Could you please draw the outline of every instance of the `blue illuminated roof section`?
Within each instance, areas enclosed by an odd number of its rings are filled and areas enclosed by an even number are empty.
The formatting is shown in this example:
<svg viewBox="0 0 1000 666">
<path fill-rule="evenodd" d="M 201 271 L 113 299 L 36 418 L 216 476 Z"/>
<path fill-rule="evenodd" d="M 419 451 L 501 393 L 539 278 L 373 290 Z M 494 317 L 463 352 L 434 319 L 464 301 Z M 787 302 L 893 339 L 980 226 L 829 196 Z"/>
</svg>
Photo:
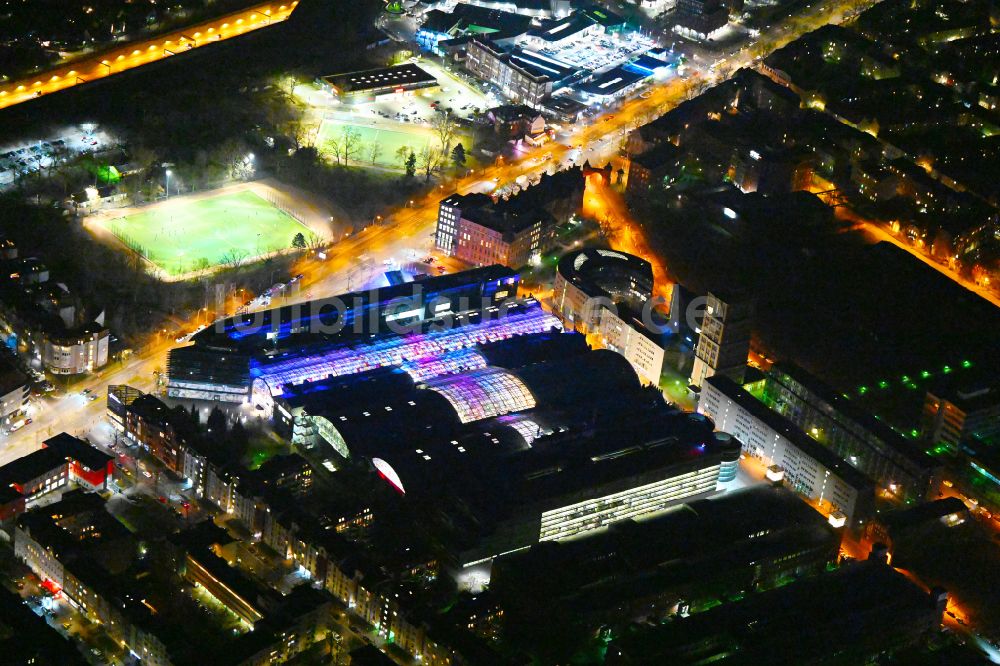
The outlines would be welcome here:
<svg viewBox="0 0 1000 666">
<path fill-rule="evenodd" d="M 286 355 L 272 361 L 257 361 L 251 368 L 251 374 L 266 385 L 271 395 L 281 395 L 282 386 L 352 374 L 389 366 L 411 365 L 483 344 L 522 335 L 540 333 L 563 327 L 557 318 L 541 309 L 537 302 L 532 300 L 517 308 L 510 308 L 502 318 L 495 314 L 480 321 L 438 330 L 431 329 L 425 332 L 380 339 L 372 342 L 343 345 L 322 352 Z M 465 359 L 473 363 L 472 356 Z M 428 368 L 429 374 L 436 371 Z"/>
<path fill-rule="evenodd" d="M 487 367 L 486 359 L 478 352 L 472 349 L 461 349 L 441 356 L 411 360 L 403 363 L 401 368 L 416 382 L 424 382 L 439 376 L 449 375 Z"/>
</svg>

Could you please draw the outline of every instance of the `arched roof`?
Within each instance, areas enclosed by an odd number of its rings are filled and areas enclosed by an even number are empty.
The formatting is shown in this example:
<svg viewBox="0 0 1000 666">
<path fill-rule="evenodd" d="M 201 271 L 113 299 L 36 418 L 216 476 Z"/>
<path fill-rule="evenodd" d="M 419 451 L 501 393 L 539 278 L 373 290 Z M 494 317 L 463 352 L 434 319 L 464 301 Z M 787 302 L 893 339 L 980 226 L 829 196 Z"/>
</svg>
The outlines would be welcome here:
<svg viewBox="0 0 1000 666">
<path fill-rule="evenodd" d="M 454 407 L 461 422 L 465 423 L 530 409 L 535 406 L 535 398 L 525 384 L 518 377 L 503 369 L 492 367 L 487 367 L 464 374 L 437 379 L 427 383 L 427 388 L 443 395 Z"/>
</svg>

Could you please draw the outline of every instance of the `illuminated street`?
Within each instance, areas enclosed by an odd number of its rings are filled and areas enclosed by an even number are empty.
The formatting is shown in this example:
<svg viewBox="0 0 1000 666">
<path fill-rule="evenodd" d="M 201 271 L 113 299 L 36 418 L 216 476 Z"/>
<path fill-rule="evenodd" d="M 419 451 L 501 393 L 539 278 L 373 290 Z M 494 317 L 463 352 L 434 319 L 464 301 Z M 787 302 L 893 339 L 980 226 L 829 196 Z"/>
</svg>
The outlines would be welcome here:
<svg viewBox="0 0 1000 666">
<path fill-rule="evenodd" d="M 566 142 L 550 143 L 523 154 L 519 160 L 492 165 L 455 180 L 447 181 L 409 206 L 384 212 L 381 222 L 338 242 L 326 252 L 327 260 L 304 258 L 296 269 L 304 274 L 298 300 L 304 301 L 343 293 L 351 282 L 350 273 L 359 256 L 370 255 L 378 266 L 383 260 L 411 247 L 432 252 L 432 236 L 440 199 L 447 193 L 481 191 L 485 184 L 496 183 L 502 186 L 524 176 L 547 172 L 569 163 L 582 164 L 585 159 L 599 165 L 614 155 L 623 131 L 634 129 L 652 115 L 662 114 L 692 94 L 692 88 L 703 76 L 694 71 L 687 80 L 675 79 L 653 89 L 650 97 L 630 99 L 612 112 L 573 127 Z M 7 437 L 0 461 L 12 460 L 39 446 L 43 438 L 60 430 L 80 433 L 95 424 L 102 411 L 103 400 L 90 404 L 77 404 L 72 395 L 53 405 L 46 406 L 34 423 Z M 154 342 L 152 349 L 142 351 L 122 370 L 105 371 L 109 375 L 84 381 L 79 388 L 93 388 L 103 397 L 107 384 L 140 382 L 139 387 L 152 385 L 154 369 L 165 369 L 165 355 L 168 348 L 175 345 L 172 338 L 177 332 L 171 331 L 165 337 L 171 340 Z M 598 187 L 589 203 L 617 211 L 614 220 L 628 220 L 617 196 Z M 634 238 L 633 226 L 626 223 L 623 241 L 625 249 L 644 242 Z M 776 26 L 777 37 L 784 43 L 797 35 Z M 667 272 L 660 262 L 653 262 L 662 277 Z M 812 19 L 817 25 L 823 22 L 822 14 L 817 12 Z M 230 24 L 231 36 L 242 33 Z M 588 146 L 584 155 L 575 146 Z M 725 69 L 728 75 L 738 68 L 731 66 Z M 657 279 L 658 285 L 668 285 L 667 280 Z"/>
<path fill-rule="evenodd" d="M 113 0 L 47 20 L 14 3 L 0 28 L 0 53 L 12 56 L 0 108 L 12 118 L 0 162 L 0 530 L 0 646 L 19 664 L 254 666 L 267 663 L 463 666 L 517 662 L 598 666 L 797 663 L 1000 663 L 1000 360 L 991 355 L 1000 321 L 1000 186 L 984 173 L 1000 157 L 994 10 L 990 0 L 805 0 L 793 3 L 572 3 L 266 2 L 207 21 L 202 0 L 174 0 L 167 6 Z M 166 66 L 138 67 L 281 22 L 283 27 Z M 30 106 L 14 105 L 131 70 L 131 75 Z"/>
<path fill-rule="evenodd" d="M 0 84 L 0 109 L 18 104 L 75 86 L 109 77 L 196 48 L 232 38 L 283 21 L 289 17 L 299 2 L 293 0 L 287 4 L 270 2 L 183 29 L 93 55 L 36 75 L 30 78 Z"/>
</svg>

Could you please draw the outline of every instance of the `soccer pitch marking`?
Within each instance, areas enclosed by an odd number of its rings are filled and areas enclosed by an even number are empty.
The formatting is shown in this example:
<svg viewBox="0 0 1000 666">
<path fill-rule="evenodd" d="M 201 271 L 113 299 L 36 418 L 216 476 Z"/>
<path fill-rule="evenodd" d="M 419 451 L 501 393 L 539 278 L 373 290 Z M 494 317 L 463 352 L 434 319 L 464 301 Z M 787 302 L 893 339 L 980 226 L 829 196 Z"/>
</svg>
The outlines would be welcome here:
<svg viewBox="0 0 1000 666">
<path fill-rule="evenodd" d="M 171 278 L 176 279 L 214 269 L 226 264 L 226 259 L 236 254 L 246 262 L 289 249 L 297 232 L 307 236 L 313 232 L 290 210 L 279 204 L 277 198 L 246 189 L 238 192 L 199 197 L 193 200 L 166 201 L 121 217 L 100 220 L 98 224 L 111 233 L 124 245 Z"/>
</svg>

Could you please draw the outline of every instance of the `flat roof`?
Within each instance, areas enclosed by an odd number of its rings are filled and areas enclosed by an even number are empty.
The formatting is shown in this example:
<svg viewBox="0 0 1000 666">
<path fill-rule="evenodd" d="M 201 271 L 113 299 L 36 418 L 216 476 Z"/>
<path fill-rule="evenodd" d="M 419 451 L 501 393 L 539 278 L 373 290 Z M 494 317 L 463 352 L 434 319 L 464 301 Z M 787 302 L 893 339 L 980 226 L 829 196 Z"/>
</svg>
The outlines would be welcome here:
<svg viewBox="0 0 1000 666">
<path fill-rule="evenodd" d="M 851 648 L 896 631 L 907 631 L 925 624 L 929 628 L 940 615 L 929 595 L 903 575 L 886 565 L 870 560 L 843 566 L 832 572 L 806 578 L 776 589 L 748 594 L 745 598 L 633 633 L 627 633 L 610 645 L 609 654 L 622 655 L 616 663 L 643 664 L 682 664 L 703 663 L 708 657 L 725 652 L 740 664 L 773 663 L 815 663 L 818 656 L 853 655 Z"/>
<path fill-rule="evenodd" d="M 593 79 L 577 86 L 580 91 L 593 95 L 612 95 L 648 77 L 649 74 L 628 70 L 621 66 L 617 66 Z"/>
<path fill-rule="evenodd" d="M 360 92 L 400 86 L 406 86 L 423 84 L 429 85 L 437 82 L 434 76 L 412 62 L 396 66 L 324 76 L 323 79 L 340 93 Z"/>
<path fill-rule="evenodd" d="M 564 279 L 580 289 L 590 297 L 609 296 L 610 290 L 603 282 L 630 278 L 641 284 L 651 291 L 653 287 L 654 277 L 651 263 L 637 256 L 616 250 L 601 248 L 587 248 L 564 255 L 558 262 L 557 271 Z"/>
<path fill-rule="evenodd" d="M 28 379 L 26 375 L 15 367 L 7 358 L 0 357 L 0 396 L 4 396 L 27 385 Z"/>
<path fill-rule="evenodd" d="M 784 374 L 830 405 L 838 412 L 861 428 L 875 436 L 893 450 L 913 462 L 927 469 L 941 467 L 939 463 L 929 456 L 919 447 L 911 446 L 905 438 L 885 423 L 878 419 L 862 406 L 835 391 L 819 379 L 799 366 L 788 362 L 779 362 L 772 367 L 771 374 Z"/>
<path fill-rule="evenodd" d="M 67 459 L 71 459 L 81 464 L 90 471 L 104 470 L 112 458 L 85 442 L 65 433 L 62 433 L 43 442 L 43 448 L 37 450 L 13 461 L 0 468 L 0 485 L 22 484 L 37 478 L 67 463 Z"/>
<path fill-rule="evenodd" d="M 595 24 L 595 21 L 579 11 L 572 14 L 559 20 L 543 22 L 542 26 L 530 31 L 530 35 L 549 42 L 556 42 L 571 37 Z"/>
<path fill-rule="evenodd" d="M 510 52 L 510 61 L 538 76 L 545 76 L 554 81 L 561 81 L 577 73 L 578 69 L 569 64 L 551 56 L 544 55 L 532 50 L 516 47 Z"/>
<path fill-rule="evenodd" d="M 192 337 L 193 341 L 204 348 L 219 344 L 226 346 L 245 337 L 263 337 L 271 330 L 275 320 L 280 321 L 283 329 L 293 325 L 298 326 L 312 319 L 319 319 L 330 310 L 324 308 L 337 300 L 346 305 L 358 304 L 362 307 L 375 303 L 385 303 L 399 299 L 411 298 L 417 294 L 423 294 L 425 299 L 435 294 L 506 279 L 515 279 L 519 276 L 513 269 L 497 264 L 460 272 L 430 277 L 425 279 L 374 289 L 356 291 L 297 304 L 283 306 L 249 314 L 237 315 L 218 322 Z M 244 324 L 261 324 L 254 334 L 243 333 L 237 329 Z"/>
<path fill-rule="evenodd" d="M 700 499 L 656 517 L 640 521 L 624 520 L 606 530 L 569 541 L 542 542 L 521 553 L 510 555 L 497 563 L 494 575 L 495 589 L 514 595 L 525 595 L 530 603 L 548 603 L 562 598 L 567 604 L 565 611 L 585 611 L 615 606 L 635 597 L 699 584 L 708 586 L 720 576 L 730 576 L 735 570 L 751 568 L 755 562 L 768 561 L 775 556 L 815 549 L 827 550 L 834 557 L 841 538 L 824 517 L 789 490 L 767 486 L 756 486 L 710 499 Z"/>
<path fill-rule="evenodd" d="M 57 452 L 64 457 L 71 458 L 85 467 L 89 470 L 94 471 L 106 469 L 108 463 L 113 460 L 112 456 L 107 455 L 86 442 L 63 432 L 43 442 L 44 446 Z"/>
<path fill-rule="evenodd" d="M 871 479 L 815 440 L 810 437 L 797 426 L 779 413 L 773 411 L 726 375 L 715 375 L 705 380 L 728 398 L 732 400 L 777 433 L 783 436 L 804 453 L 837 475 L 844 481 L 856 489 L 861 490 L 875 487 Z"/>
</svg>

